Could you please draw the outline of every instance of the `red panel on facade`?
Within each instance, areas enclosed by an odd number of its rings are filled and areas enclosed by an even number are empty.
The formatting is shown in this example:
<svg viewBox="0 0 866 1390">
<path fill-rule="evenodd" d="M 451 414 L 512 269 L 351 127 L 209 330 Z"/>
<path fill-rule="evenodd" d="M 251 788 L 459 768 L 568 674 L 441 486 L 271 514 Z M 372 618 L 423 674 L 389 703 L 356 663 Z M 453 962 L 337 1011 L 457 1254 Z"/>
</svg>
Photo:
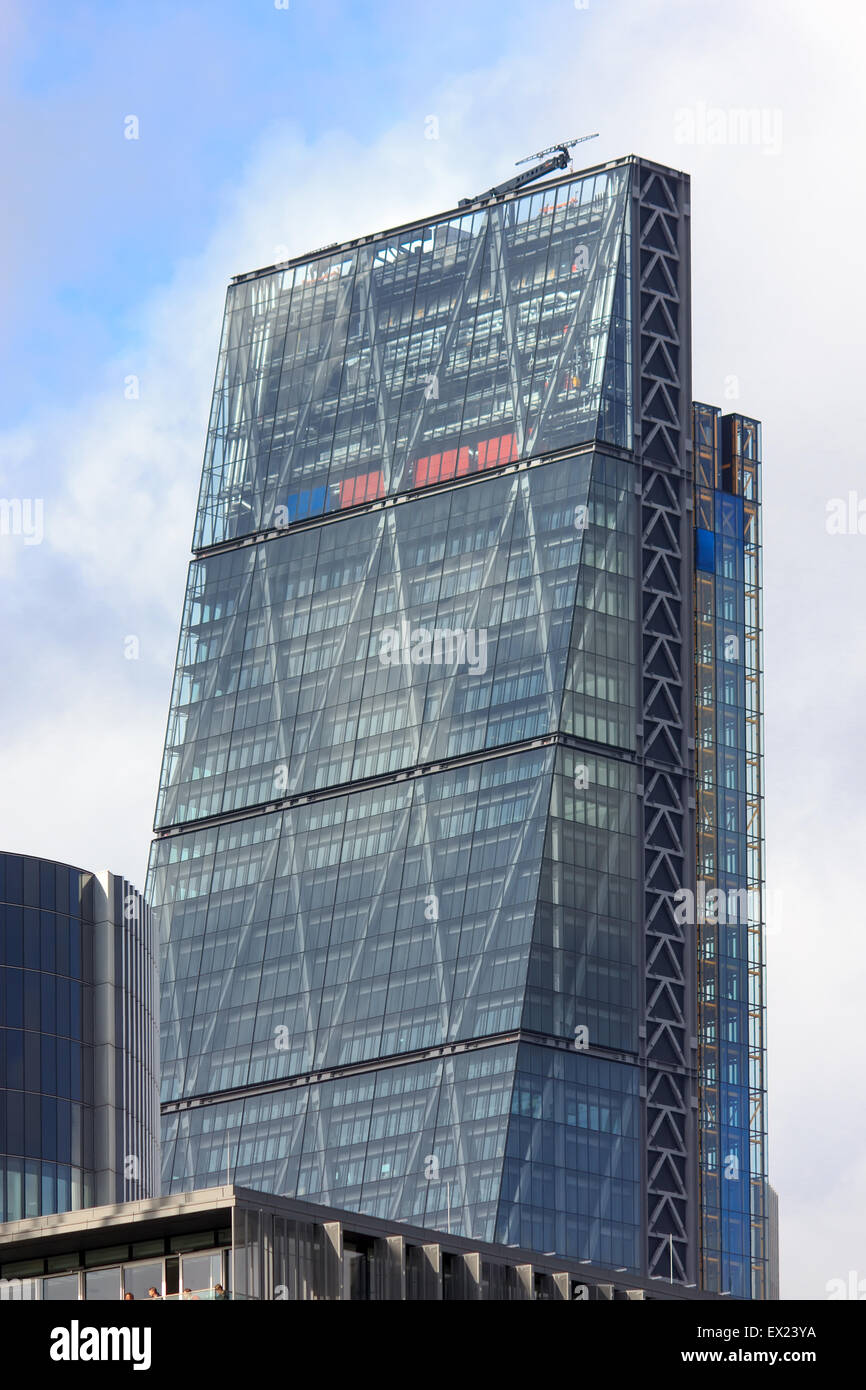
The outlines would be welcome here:
<svg viewBox="0 0 866 1390">
<path fill-rule="evenodd" d="M 384 481 L 381 471 L 377 470 L 370 473 L 344 479 L 339 485 L 339 505 L 341 509 L 383 496 L 384 492 Z M 426 460 L 420 460 L 419 465 L 426 462 Z"/>
<path fill-rule="evenodd" d="M 468 445 L 417 459 L 415 463 L 414 486 L 421 487 L 457 476 L 463 476 L 472 471 L 472 461 Z M 516 460 L 517 456 L 516 440 L 513 432 L 478 442 L 476 470 L 480 471 Z"/>
<path fill-rule="evenodd" d="M 454 477 L 456 474 L 458 453 L 456 449 L 443 452 L 442 459 L 442 467 L 440 477 L 443 479 Z"/>
</svg>

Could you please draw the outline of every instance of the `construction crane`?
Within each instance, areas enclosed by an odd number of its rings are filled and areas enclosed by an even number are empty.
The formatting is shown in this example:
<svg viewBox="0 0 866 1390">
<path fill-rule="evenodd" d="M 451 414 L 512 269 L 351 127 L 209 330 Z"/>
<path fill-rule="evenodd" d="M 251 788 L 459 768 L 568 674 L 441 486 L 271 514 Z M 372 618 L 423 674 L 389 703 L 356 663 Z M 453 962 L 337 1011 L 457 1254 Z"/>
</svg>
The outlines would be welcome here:
<svg viewBox="0 0 866 1390">
<path fill-rule="evenodd" d="M 507 181 L 491 188 L 477 197 L 459 200 L 458 206 L 462 207 L 514 191 L 533 181 L 553 171 L 566 168 L 570 162 L 569 150 L 576 145 L 598 137 L 598 132 L 554 145 L 516 162 L 516 167 L 540 159 L 544 161 Z"/>
</svg>

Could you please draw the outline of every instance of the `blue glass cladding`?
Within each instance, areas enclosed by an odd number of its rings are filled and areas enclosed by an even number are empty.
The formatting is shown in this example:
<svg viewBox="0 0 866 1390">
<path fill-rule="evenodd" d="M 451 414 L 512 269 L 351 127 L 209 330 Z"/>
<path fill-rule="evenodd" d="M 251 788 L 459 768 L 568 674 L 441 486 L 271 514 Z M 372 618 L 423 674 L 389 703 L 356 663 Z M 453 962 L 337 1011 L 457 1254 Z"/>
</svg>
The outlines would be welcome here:
<svg viewBox="0 0 866 1390">
<path fill-rule="evenodd" d="M 592 1045 L 636 1053 L 638 1045 L 638 963 L 640 956 L 637 879 L 638 864 L 636 775 L 634 765 L 561 749 L 555 768 L 526 993 L 524 1027 L 536 1033 L 573 1040 L 577 1027 L 586 1027 Z"/>
<path fill-rule="evenodd" d="M 525 1045 L 504 1045 L 233 1101 L 211 1104 L 165 1117 L 163 1180 L 168 1192 L 212 1185 L 225 1180 L 390 1219 L 398 1218 L 481 1239 L 517 1243 L 632 1269 L 638 1266 L 639 1216 L 639 1075 L 636 1067 Z"/>
<path fill-rule="evenodd" d="M 281 1079 L 319 1068 L 383 1058 L 380 1071 L 320 1087 L 305 1086 L 167 1118 L 164 1180 L 172 1190 L 215 1180 L 229 1162 L 238 1182 L 393 1216 L 443 1225 L 446 1183 L 451 1184 L 452 1228 L 492 1239 L 512 1080 L 509 1069 L 470 1072 L 497 1079 L 459 1087 L 443 1061 L 387 1067 L 384 1060 L 420 1047 L 508 1032 L 522 1023 L 573 1040 L 575 1021 L 588 1025 L 594 1043 L 636 1047 L 635 769 L 610 759 L 588 758 L 589 788 L 575 790 L 575 754 L 549 750 L 510 756 L 207 831 L 190 832 L 155 845 L 151 879 L 155 905 L 170 909 L 173 929 L 165 951 L 163 1041 L 165 1099 Z M 590 1208 L 606 1182 L 589 1168 L 586 1191 L 576 1169 L 564 1182 L 580 1189 L 567 1226 L 569 1242 L 585 1237 Z M 631 1067 L 619 1065 L 615 1089 L 632 1094 Z M 620 1252 L 605 1196 L 604 1239 Z M 430 1158 L 442 1169 L 439 1188 L 422 1171 Z M 611 869 L 603 881 L 588 870 L 600 857 Z M 617 1166 L 607 1177 L 632 1184 L 632 1171 Z M 585 1250 L 598 1250 L 598 1212 Z M 616 1224 L 629 1221 L 618 1196 Z M 588 1152 L 607 1142 L 588 1138 Z"/>
<path fill-rule="evenodd" d="M 639 1268 L 640 1178 L 640 1132 L 639 1075 L 637 1068 L 580 1055 L 524 1045 L 518 1049 L 496 1240 L 538 1250 L 549 1250 L 615 1267 Z"/>
<path fill-rule="evenodd" d="M 228 1103 L 213 1104 L 165 1118 L 163 1183 L 170 1192 L 224 1181 L 227 1173 L 240 1185 L 292 1195 L 385 1218 L 399 1218 L 484 1239 L 492 1239 L 510 1108 L 516 1047 L 506 1045 L 441 1059 L 430 1060 Z"/>
<path fill-rule="evenodd" d="M 718 749 L 717 840 L 716 883 L 728 902 L 738 903 L 737 894 L 748 890 L 745 791 L 747 778 L 744 586 L 744 499 L 718 490 L 715 494 L 716 541 L 717 720 L 716 745 Z M 718 970 L 719 1196 L 723 1283 L 736 1296 L 748 1297 L 751 1291 L 750 1166 L 749 1125 L 749 944 L 746 912 L 741 920 L 721 925 L 717 933 Z"/>
<path fill-rule="evenodd" d="M 281 814 L 170 839 L 153 846 L 152 903 L 171 917 L 171 936 L 163 952 L 163 1086 L 165 1099 L 282 1078 L 323 1066 L 347 1064 L 514 1028 L 520 1022 L 550 795 L 551 751 L 522 754 L 287 810 Z"/>
<path fill-rule="evenodd" d="M 92 1155 L 89 1042 L 91 1035 L 86 984 L 89 977 L 81 921 L 82 874 L 68 866 L 0 853 L 0 1222 L 74 1209 L 91 1200 L 93 1173 L 88 1165 Z"/>
<path fill-rule="evenodd" d="M 715 537 L 713 532 L 702 528 L 696 528 L 696 564 L 699 569 L 712 573 L 715 569 Z"/>
<path fill-rule="evenodd" d="M 196 561 L 191 567 L 156 818 L 159 826 L 176 824 L 548 733 L 558 728 L 614 747 L 633 747 L 634 503 L 627 466 L 596 452 L 435 495 Z M 409 662 L 405 631 L 466 634 L 464 659 Z M 386 649 L 389 632 L 402 640 L 398 661 Z"/>
<path fill-rule="evenodd" d="M 717 892 L 721 907 L 708 909 L 699 928 L 699 1011 L 701 1094 L 702 1279 L 705 1287 L 747 1298 L 764 1298 L 767 1285 L 765 1088 L 764 1071 L 763 935 L 761 922 L 762 846 L 761 813 L 760 521 L 759 424 L 740 415 L 721 418 L 713 407 L 695 405 L 696 517 L 714 540 L 713 566 L 696 570 L 698 885 Z"/>
<path fill-rule="evenodd" d="M 624 229 L 611 314 L 611 322 L 607 348 L 607 357 L 599 411 L 597 438 L 630 450 L 633 446 L 633 432 L 631 410 L 632 337 L 631 330 L 630 273 L 630 233 L 627 224 Z"/>
</svg>

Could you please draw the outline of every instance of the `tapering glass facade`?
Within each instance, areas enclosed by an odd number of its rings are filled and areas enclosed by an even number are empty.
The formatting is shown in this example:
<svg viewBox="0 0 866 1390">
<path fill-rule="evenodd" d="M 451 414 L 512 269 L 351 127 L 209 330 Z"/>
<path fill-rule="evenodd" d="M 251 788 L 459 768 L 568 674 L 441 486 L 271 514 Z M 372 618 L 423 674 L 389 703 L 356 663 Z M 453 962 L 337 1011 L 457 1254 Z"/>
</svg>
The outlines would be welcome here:
<svg viewBox="0 0 866 1390">
<path fill-rule="evenodd" d="M 695 714 L 691 683 L 669 652 L 691 652 L 691 605 L 679 603 L 679 572 L 690 587 L 687 180 L 631 159 L 237 279 L 229 288 L 162 770 L 148 892 L 163 929 L 163 1167 L 167 1192 L 232 1180 L 251 1187 L 649 1273 L 667 1267 L 670 1220 L 681 1281 L 695 1279 L 697 1151 L 687 1044 L 697 1006 L 693 948 L 660 925 L 696 837 L 687 795 Z"/>
<path fill-rule="evenodd" d="M 346 247 L 268 274 L 239 277 L 228 293 L 194 543 L 197 548 L 349 507 L 599 438 L 627 447 L 631 442 L 626 209 L 630 170 L 622 163 L 599 173 Z"/>
</svg>

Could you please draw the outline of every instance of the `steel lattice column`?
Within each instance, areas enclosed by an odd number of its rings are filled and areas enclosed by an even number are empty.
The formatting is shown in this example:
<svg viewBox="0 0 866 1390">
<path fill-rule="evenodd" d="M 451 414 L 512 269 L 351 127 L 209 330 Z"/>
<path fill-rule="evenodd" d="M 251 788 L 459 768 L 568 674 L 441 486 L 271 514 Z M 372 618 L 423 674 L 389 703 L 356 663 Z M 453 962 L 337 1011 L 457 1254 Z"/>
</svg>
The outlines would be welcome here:
<svg viewBox="0 0 866 1390">
<path fill-rule="evenodd" d="M 636 338 L 634 355 L 635 449 L 639 459 L 641 618 L 639 750 L 644 791 L 643 834 L 644 874 L 644 1033 L 641 1045 L 645 1082 L 644 1123 L 646 1273 L 695 1284 L 698 1270 L 697 1001 L 695 927 L 674 921 L 674 893 L 695 884 L 694 719 L 692 604 L 693 568 L 691 515 L 692 469 L 690 418 L 689 182 L 685 175 L 636 162 L 632 193 L 632 273 Z"/>
</svg>

